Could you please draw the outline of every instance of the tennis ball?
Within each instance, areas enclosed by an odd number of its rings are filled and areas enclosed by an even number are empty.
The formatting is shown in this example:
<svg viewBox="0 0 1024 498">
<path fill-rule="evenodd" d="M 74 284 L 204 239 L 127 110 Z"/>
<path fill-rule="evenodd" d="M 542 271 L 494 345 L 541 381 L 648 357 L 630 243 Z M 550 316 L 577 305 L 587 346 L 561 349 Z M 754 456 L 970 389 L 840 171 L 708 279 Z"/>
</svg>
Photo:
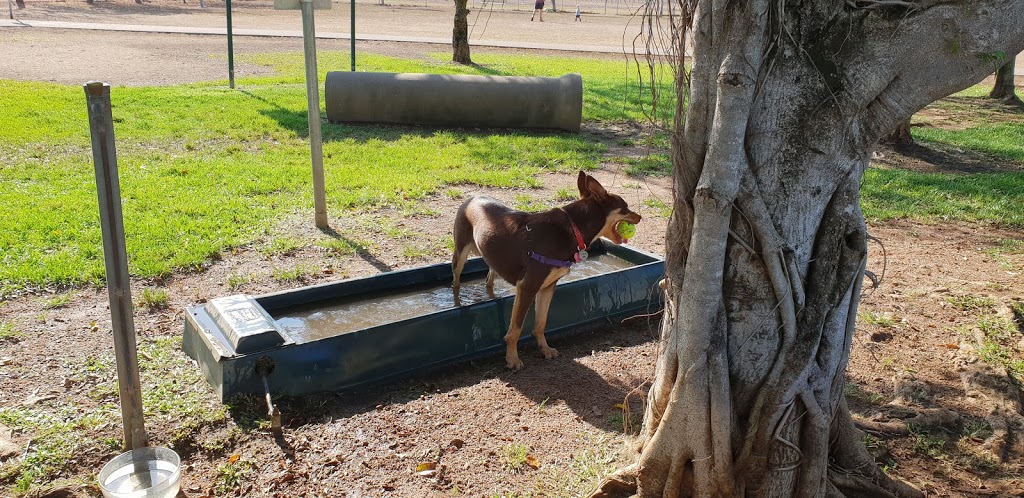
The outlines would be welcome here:
<svg viewBox="0 0 1024 498">
<path fill-rule="evenodd" d="M 615 225 L 615 230 L 619 235 L 625 239 L 630 239 L 635 235 L 636 231 L 636 225 L 633 224 L 626 221 L 620 221 Z"/>
</svg>

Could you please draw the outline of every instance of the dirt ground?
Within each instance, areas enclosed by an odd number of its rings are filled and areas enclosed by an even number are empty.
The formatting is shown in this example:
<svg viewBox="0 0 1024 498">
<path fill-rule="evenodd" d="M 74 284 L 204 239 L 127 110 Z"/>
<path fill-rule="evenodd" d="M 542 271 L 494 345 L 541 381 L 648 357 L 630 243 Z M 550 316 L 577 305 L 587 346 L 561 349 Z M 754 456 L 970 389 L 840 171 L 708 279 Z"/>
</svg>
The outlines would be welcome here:
<svg viewBox="0 0 1024 498">
<path fill-rule="evenodd" d="M 285 422 L 283 439 L 253 428 L 259 399 L 233 405 L 228 422 L 205 427 L 182 439 L 174 419 L 147 420 L 152 441 L 159 444 L 174 440 L 184 462 L 183 496 L 195 498 L 216 495 L 263 497 L 581 496 L 589 490 L 595 476 L 632 460 L 631 443 L 657 356 L 657 318 L 640 318 L 624 324 L 603 325 L 551 341 L 563 356 L 546 362 L 532 348 L 522 352 L 527 369 L 508 373 L 497 356 L 377 389 L 279 399 Z M 959 437 L 966 425 L 992 419 L 992 404 L 982 401 L 986 392 L 967 380 L 979 367 L 971 347 L 977 316 L 951 304 L 968 295 L 992 300 L 994 313 L 1012 318 L 1011 305 L 1024 299 L 1023 231 L 965 224 L 923 224 L 900 221 L 868 226 L 881 243 L 873 245 L 869 270 L 882 278 L 879 288 L 866 291 L 857 332 L 848 373 L 848 398 L 880 465 L 933 496 L 1024 496 L 1020 461 L 999 462 L 992 430 Z M 224 79 L 223 39 L 211 36 L 0 28 L 6 52 L 0 63 L 0 77 L 76 84 L 95 78 L 122 85 L 156 85 Z M 0 341 L 0 407 L 76 405 L 85 409 L 97 403 L 87 394 L 97 381 L 74 374 L 80 365 L 110 350 L 105 289 L 78 288 L 67 305 L 56 312 L 47 305 L 54 295 L 46 291 L 0 302 L 0 316 L 25 333 L 16 340 Z M 168 308 L 137 311 L 135 321 L 142 343 L 163 337 L 180 337 L 184 308 L 233 292 L 257 294 L 294 287 L 271 278 L 271 266 L 309 264 L 321 269 L 301 283 L 312 284 L 443 261 L 443 254 L 410 259 L 396 245 L 380 239 L 366 252 L 344 257 L 329 256 L 313 244 L 272 257 L 255 247 L 241 247 L 195 271 L 181 272 L 160 282 L 134 281 L 133 296 L 157 285 L 169 291 Z M 199 16 L 196 5 L 148 2 L 138 7 L 128 3 L 28 2 L 23 18 L 40 11 L 49 19 L 105 20 L 111 11 L 133 22 L 182 24 Z M 664 178 L 633 179 L 609 161 L 595 176 L 646 216 L 632 245 L 663 255 L 666 219 L 647 206 L 650 199 L 671 202 L 670 182 Z M 98 427 L 52 489 L 34 489 L 29 496 L 96 496 L 96 487 L 85 484 L 116 451 L 98 441 L 118 437 L 120 427 Z M 953 172 L 1020 170 L 1022 166 L 929 149 L 923 154 L 884 148 L 877 152 L 892 167 Z M 399 225 L 427 241 L 447 228 L 458 201 L 439 194 L 425 202 L 440 214 L 411 216 L 385 211 L 373 215 L 400 220 Z M 466 189 L 465 195 L 485 193 L 511 203 L 522 192 L 539 199 L 553 199 L 557 190 L 574 184 L 571 175 L 552 174 L 541 177 L 542 188 L 528 190 Z M 926 415 L 949 442 L 940 454 L 922 448 L 922 435 L 900 423 Z M 364 42 L 359 50 L 409 57 L 447 49 L 444 45 Z M 617 144 L 639 130 L 609 126 L 589 126 L 584 132 L 609 144 L 611 155 L 644 153 Z M 238 51 L 300 50 L 299 39 L 245 38 L 235 43 Z M 323 236 L 301 216 L 270 228 L 268 238 L 292 235 L 311 241 Z M 26 435 L 0 427 L 0 441 L 7 438 L 27 454 L 34 444 Z M 508 452 L 525 447 L 527 465 L 512 468 Z M 227 462 L 237 463 L 237 481 L 223 489 Z M 253 275 L 247 283 L 229 291 L 229 279 L 238 274 Z M 414 17 L 431 15 L 430 8 L 392 9 Z M 519 12 L 512 30 L 535 29 Z M 340 233 L 351 227 L 340 217 L 331 223 Z M 434 473 L 419 474 L 419 464 L 437 464 Z M 212 406 L 219 405 L 208 387 L 200 384 Z M 241 65 L 239 74 L 253 74 L 263 69 Z M 237 16 L 250 21 L 273 10 Z"/>
</svg>

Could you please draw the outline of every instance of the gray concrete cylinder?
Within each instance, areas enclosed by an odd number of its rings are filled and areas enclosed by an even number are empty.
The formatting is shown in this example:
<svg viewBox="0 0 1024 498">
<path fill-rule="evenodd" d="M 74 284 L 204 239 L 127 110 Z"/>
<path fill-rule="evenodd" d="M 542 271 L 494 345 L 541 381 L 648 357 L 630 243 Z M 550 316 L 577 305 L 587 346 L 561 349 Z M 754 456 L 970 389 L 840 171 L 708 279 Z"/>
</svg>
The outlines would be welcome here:
<svg viewBox="0 0 1024 498">
<path fill-rule="evenodd" d="M 325 102 L 328 120 L 332 122 L 352 122 L 526 128 L 549 128 L 579 132 L 582 116 L 582 77 L 577 74 L 568 74 L 559 78 L 359 72 L 340 72 L 328 72 L 325 83 Z"/>
</svg>

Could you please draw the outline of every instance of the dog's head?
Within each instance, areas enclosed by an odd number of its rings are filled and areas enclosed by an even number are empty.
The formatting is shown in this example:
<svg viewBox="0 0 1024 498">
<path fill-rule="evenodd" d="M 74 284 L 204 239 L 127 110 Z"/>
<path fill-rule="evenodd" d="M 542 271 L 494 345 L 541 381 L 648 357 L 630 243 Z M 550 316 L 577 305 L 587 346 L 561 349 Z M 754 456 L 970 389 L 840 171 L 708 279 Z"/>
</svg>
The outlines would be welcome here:
<svg viewBox="0 0 1024 498">
<path fill-rule="evenodd" d="M 617 244 L 621 244 L 627 241 L 615 231 L 615 226 L 620 220 L 635 224 L 641 222 L 641 216 L 630 210 L 625 200 L 619 196 L 608 192 L 596 179 L 580 170 L 578 177 L 578 187 L 582 199 L 592 201 L 601 211 L 605 217 L 604 224 L 599 234 Z"/>
</svg>

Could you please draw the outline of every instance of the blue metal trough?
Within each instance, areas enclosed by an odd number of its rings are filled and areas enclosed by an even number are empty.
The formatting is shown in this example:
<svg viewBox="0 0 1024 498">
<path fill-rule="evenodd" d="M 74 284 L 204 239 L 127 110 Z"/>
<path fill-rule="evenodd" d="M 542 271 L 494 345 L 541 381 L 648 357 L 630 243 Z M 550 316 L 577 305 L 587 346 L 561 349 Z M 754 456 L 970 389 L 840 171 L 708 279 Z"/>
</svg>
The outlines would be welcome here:
<svg viewBox="0 0 1024 498">
<path fill-rule="evenodd" d="M 187 310 L 182 348 L 197 364 L 223 401 L 239 393 L 264 393 L 261 374 L 257 374 L 257 361 L 273 370 L 266 378 L 272 393 L 292 395 L 350 388 L 426 372 L 432 369 L 503 351 L 514 297 L 509 286 L 496 286 L 497 299 L 486 298 L 482 283 L 488 269 L 482 258 L 469 259 L 463 273 L 462 306 L 454 307 L 450 285 L 452 277 L 450 264 L 437 264 L 258 296 L 237 295 L 218 298 Z M 656 311 L 662 299 L 656 284 L 664 274 L 664 263 L 658 256 L 600 241 L 591 246 L 591 260 L 577 267 L 559 283 L 548 318 L 547 333 L 549 337 L 598 321 Z M 532 330 L 533 311 L 528 316 L 523 331 Z M 521 352 L 527 359 L 534 355 L 521 344 Z M 525 332 L 522 342 L 533 342 L 532 336 Z"/>
</svg>

